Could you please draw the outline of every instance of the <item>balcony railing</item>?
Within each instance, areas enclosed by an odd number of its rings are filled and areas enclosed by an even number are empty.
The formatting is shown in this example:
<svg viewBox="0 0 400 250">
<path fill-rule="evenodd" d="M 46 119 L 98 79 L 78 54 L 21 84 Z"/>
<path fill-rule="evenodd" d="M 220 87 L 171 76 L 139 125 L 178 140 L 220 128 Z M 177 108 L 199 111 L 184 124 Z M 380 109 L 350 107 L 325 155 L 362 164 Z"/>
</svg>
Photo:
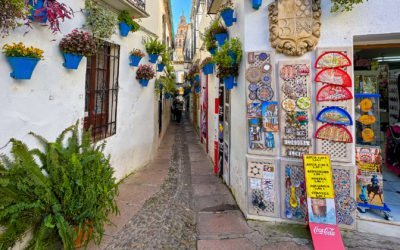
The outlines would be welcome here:
<svg viewBox="0 0 400 250">
<path fill-rule="evenodd" d="M 136 18 L 145 18 L 151 16 L 145 11 L 146 7 L 146 0 L 96 0 L 102 2 L 103 4 L 107 6 L 111 6 L 113 8 L 118 11 L 127 10 L 128 10 L 130 14 Z"/>
<path fill-rule="evenodd" d="M 131 4 L 136 6 L 136 7 L 141 9 L 141 10 L 145 11 L 145 9 L 146 5 L 145 0 L 127 0 L 127 2 L 131 3 Z"/>
</svg>

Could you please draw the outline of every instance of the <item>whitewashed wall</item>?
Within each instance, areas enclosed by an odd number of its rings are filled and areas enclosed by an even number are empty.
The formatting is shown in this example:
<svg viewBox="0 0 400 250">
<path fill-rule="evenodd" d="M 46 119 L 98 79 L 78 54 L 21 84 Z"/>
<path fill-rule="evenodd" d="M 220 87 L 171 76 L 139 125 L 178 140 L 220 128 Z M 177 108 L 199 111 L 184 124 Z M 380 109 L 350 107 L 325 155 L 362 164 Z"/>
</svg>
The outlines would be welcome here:
<svg viewBox="0 0 400 250">
<path fill-rule="evenodd" d="M 1 116 L 0 129 L 0 149 L 12 137 L 26 141 L 29 145 L 33 146 L 35 142 L 27 133 L 31 131 L 42 135 L 50 140 L 54 140 L 62 130 L 84 117 L 86 59 L 83 59 L 77 71 L 69 71 L 62 66 L 63 58 L 58 46 L 60 39 L 75 28 L 81 28 L 84 23 L 84 14 L 78 11 L 84 7 L 84 0 L 62 0 L 76 12 L 74 18 L 61 23 L 62 34 L 52 34 L 48 28 L 34 23 L 34 29 L 24 36 L 26 28 L 22 27 L 16 30 L 9 36 L 0 40 L 0 48 L 6 43 L 20 42 L 40 48 L 44 50 L 44 59 L 38 63 L 31 80 L 16 81 L 9 76 L 11 69 L 4 55 L 0 55 L 0 83 L 2 87 L 0 93 L 0 112 Z M 146 34 L 142 31 L 131 33 L 125 38 L 120 37 L 118 29 L 109 41 L 121 45 L 120 58 L 117 127 L 116 134 L 106 139 L 107 143 L 106 152 L 111 154 L 111 162 L 116 171 L 115 176 L 120 179 L 149 162 L 159 143 L 158 126 L 158 104 L 154 92 L 154 80 L 152 80 L 147 88 L 142 88 L 135 78 L 136 68 L 129 67 L 129 51 L 134 48 L 139 48 L 143 50 L 142 39 Z M 146 1 L 146 10 L 151 16 L 139 23 L 160 37 L 162 32 L 162 16 L 164 9 L 162 0 Z M 164 133 L 169 121 L 169 108 L 164 108 L 165 112 L 163 117 Z M 148 63 L 148 57 L 142 59 L 142 63 Z M 3 153 L 8 151 L 9 147 L 1 150 Z"/>
</svg>

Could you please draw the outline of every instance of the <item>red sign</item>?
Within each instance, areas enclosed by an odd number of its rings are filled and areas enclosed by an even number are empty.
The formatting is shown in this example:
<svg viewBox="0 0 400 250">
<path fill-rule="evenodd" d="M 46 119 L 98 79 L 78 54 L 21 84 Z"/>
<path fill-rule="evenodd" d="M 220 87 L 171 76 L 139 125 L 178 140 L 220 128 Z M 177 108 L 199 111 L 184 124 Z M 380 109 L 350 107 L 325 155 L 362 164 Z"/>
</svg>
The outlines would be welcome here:
<svg viewBox="0 0 400 250">
<path fill-rule="evenodd" d="M 342 239 L 341 234 L 337 225 L 322 224 L 316 223 L 311 223 L 310 221 L 309 225 L 313 241 L 313 243 L 315 250 L 343 250 L 345 249 L 343 243 Z"/>
</svg>

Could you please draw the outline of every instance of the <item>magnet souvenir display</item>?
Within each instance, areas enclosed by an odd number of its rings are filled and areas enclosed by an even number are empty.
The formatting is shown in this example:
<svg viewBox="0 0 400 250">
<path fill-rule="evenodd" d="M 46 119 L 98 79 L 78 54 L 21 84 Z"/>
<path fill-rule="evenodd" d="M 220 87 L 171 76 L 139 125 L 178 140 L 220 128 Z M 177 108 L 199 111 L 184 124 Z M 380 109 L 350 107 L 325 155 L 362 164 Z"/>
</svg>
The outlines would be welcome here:
<svg viewBox="0 0 400 250">
<path fill-rule="evenodd" d="M 351 87 L 352 85 L 352 81 L 350 75 L 345 71 L 339 68 L 326 68 L 318 72 L 315 78 L 315 82 L 330 84 L 337 85 L 344 87 Z"/>
<path fill-rule="evenodd" d="M 279 131 L 278 112 L 278 102 L 263 102 L 262 105 L 262 110 L 263 124 L 263 128 L 265 132 L 277 132 Z"/>
<path fill-rule="evenodd" d="M 292 65 L 287 65 L 283 67 L 282 68 L 280 71 L 280 77 L 284 80 L 290 80 L 294 79 L 297 74 L 297 72 L 296 68 Z"/>
<path fill-rule="evenodd" d="M 375 135 L 374 131 L 370 128 L 364 128 L 361 133 L 363 141 L 366 142 L 372 142 L 374 140 L 375 136 Z"/>
<path fill-rule="evenodd" d="M 359 105 L 360 105 L 360 108 L 362 112 L 367 112 L 371 110 L 373 106 L 373 101 L 372 103 L 371 99 L 365 98 L 363 99 L 362 99 Z"/>
<path fill-rule="evenodd" d="M 341 125 L 324 124 L 324 125 L 319 128 L 316 132 L 315 137 L 316 138 L 324 140 L 328 140 L 336 142 L 351 143 L 353 142 L 353 138 L 349 130 L 345 127 Z"/>
<path fill-rule="evenodd" d="M 317 59 L 315 66 L 316 69 L 333 68 L 341 68 L 351 66 L 351 62 L 348 56 L 342 52 L 336 51 L 329 51 L 322 53 Z"/>
<path fill-rule="evenodd" d="M 298 98 L 296 103 L 297 107 L 303 110 L 307 110 L 308 109 L 311 107 L 311 99 L 308 97 L 302 97 Z"/>
<path fill-rule="evenodd" d="M 366 125 L 371 125 L 375 123 L 376 122 L 376 118 L 374 116 L 370 115 L 362 115 L 358 120 L 361 124 Z"/>
<path fill-rule="evenodd" d="M 256 67 L 249 67 L 251 68 L 247 69 L 246 75 L 246 79 L 250 82 L 252 83 L 256 83 L 260 81 L 262 74 L 260 69 Z"/>
<path fill-rule="evenodd" d="M 257 98 L 262 101 L 269 101 L 273 98 L 274 94 L 274 92 L 272 88 L 271 87 L 266 85 L 263 85 L 257 89 Z"/>
<path fill-rule="evenodd" d="M 317 116 L 317 121 L 319 121 L 325 123 L 340 125 L 352 125 L 353 123 L 352 119 L 349 113 L 345 110 L 341 108 L 337 107 L 327 107 L 322 110 Z"/>
<path fill-rule="evenodd" d="M 296 107 L 296 103 L 295 100 L 291 99 L 288 98 L 283 101 L 282 102 L 282 108 L 286 111 L 290 112 L 294 111 Z"/>
<path fill-rule="evenodd" d="M 321 88 L 318 92 L 317 96 L 317 100 L 318 102 L 327 101 L 338 101 L 349 100 L 353 99 L 353 97 L 349 89 L 341 86 L 335 85 L 325 85 L 325 86 Z"/>
</svg>

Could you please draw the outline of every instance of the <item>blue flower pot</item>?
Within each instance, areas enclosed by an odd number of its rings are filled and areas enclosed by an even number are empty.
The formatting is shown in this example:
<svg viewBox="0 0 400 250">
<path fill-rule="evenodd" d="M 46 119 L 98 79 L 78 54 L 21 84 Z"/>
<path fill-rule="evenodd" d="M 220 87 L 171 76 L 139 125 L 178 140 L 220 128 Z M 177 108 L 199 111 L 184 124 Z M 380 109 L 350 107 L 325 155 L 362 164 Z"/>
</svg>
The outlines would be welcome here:
<svg viewBox="0 0 400 250">
<path fill-rule="evenodd" d="M 130 55 L 130 63 L 129 65 L 131 66 L 138 67 L 140 62 L 142 58 L 143 57 L 133 56 L 135 55 Z"/>
<path fill-rule="evenodd" d="M 203 73 L 206 75 L 213 74 L 214 63 L 213 65 L 213 63 L 210 63 L 206 64 L 203 68 Z"/>
<path fill-rule="evenodd" d="M 195 91 L 196 93 L 200 93 L 201 89 L 199 86 L 197 87 L 195 87 Z"/>
<path fill-rule="evenodd" d="M 15 79 L 31 79 L 32 73 L 40 59 L 35 58 L 21 57 L 7 57 L 8 61 L 11 66 L 13 70 L 10 74 L 11 77 Z"/>
<path fill-rule="evenodd" d="M 124 22 L 120 22 L 119 25 L 120 35 L 123 37 L 127 37 L 129 33 L 132 29 L 132 26 L 131 26 Z"/>
<path fill-rule="evenodd" d="M 262 0 L 252 0 L 252 6 L 254 10 L 255 8 L 257 11 L 262 4 Z"/>
<path fill-rule="evenodd" d="M 34 5 L 33 0 L 29 0 L 29 5 L 33 6 L 32 7 L 31 12 L 31 16 L 30 14 L 29 19 L 32 21 L 36 21 L 42 23 L 46 23 L 48 18 L 46 10 L 42 8 L 44 7 L 44 0 L 37 0 L 35 4 Z M 43 9 L 44 10 L 39 11 L 37 11 L 41 9 Z"/>
<path fill-rule="evenodd" d="M 170 99 L 171 97 L 171 96 L 169 93 L 165 93 L 164 97 L 166 98 L 164 99 Z"/>
<path fill-rule="evenodd" d="M 154 64 L 155 63 L 156 63 L 159 56 L 158 54 L 149 54 L 149 62 Z"/>
<path fill-rule="evenodd" d="M 63 64 L 64 67 L 68 69 L 74 69 L 74 70 L 78 69 L 80 63 L 83 57 L 83 55 L 80 55 L 68 53 L 63 53 L 64 58 L 65 62 Z"/>
<path fill-rule="evenodd" d="M 139 82 L 143 87 L 147 87 L 149 82 L 149 79 L 139 79 Z"/>
<path fill-rule="evenodd" d="M 228 53 L 234 64 L 235 62 L 236 64 L 237 56 L 234 52 L 230 50 Z"/>
<path fill-rule="evenodd" d="M 157 65 L 157 72 L 163 72 L 165 65 L 165 64 L 160 63 L 158 64 Z"/>
<path fill-rule="evenodd" d="M 214 48 L 212 49 L 209 50 L 209 51 L 211 55 L 215 55 L 216 54 L 216 50 L 218 49 Z"/>
<path fill-rule="evenodd" d="M 223 78 L 223 79 L 226 91 L 227 90 L 231 90 L 235 85 L 234 80 L 234 76 L 230 76 Z"/>
<path fill-rule="evenodd" d="M 196 75 L 194 78 L 195 81 L 199 82 L 200 80 L 200 75 Z"/>
<path fill-rule="evenodd" d="M 230 9 L 226 9 L 221 12 L 221 17 L 222 17 L 224 21 L 226 26 L 229 27 L 233 25 L 233 22 L 236 22 L 237 20 L 238 19 L 233 17 L 234 10 L 229 8 Z"/>
<path fill-rule="evenodd" d="M 158 89 L 162 90 L 164 86 L 162 86 L 164 85 L 160 83 L 158 86 Z"/>
<path fill-rule="evenodd" d="M 226 33 L 218 33 L 220 34 L 215 34 L 215 38 L 217 41 L 219 45 L 219 46 L 223 46 L 228 38 L 228 34 Z"/>
</svg>

